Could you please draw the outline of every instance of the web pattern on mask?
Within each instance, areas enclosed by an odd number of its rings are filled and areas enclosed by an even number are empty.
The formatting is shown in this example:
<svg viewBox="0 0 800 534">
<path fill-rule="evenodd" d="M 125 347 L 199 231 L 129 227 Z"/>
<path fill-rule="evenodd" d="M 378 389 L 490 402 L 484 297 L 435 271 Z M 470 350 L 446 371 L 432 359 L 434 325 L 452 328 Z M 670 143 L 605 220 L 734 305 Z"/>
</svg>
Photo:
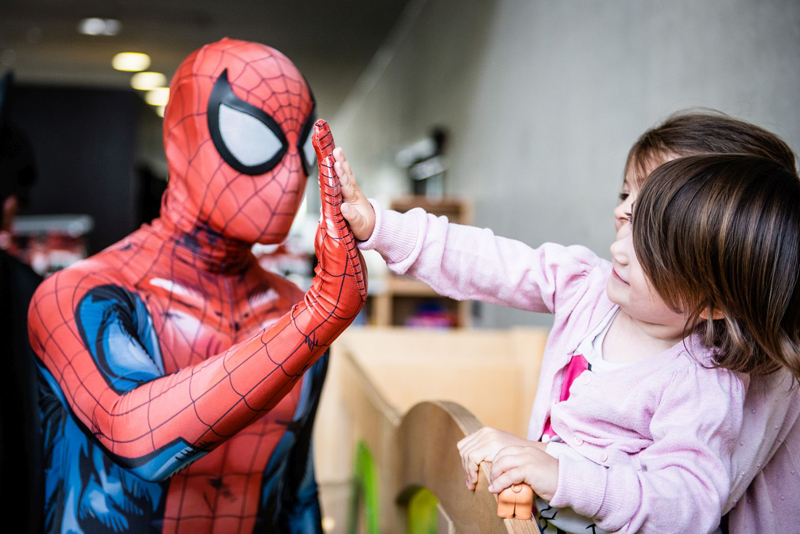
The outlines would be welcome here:
<svg viewBox="0 0 800 534">
<path fill-rule="evenodd" d="M 242 45 L 232 44 L 225 49 L 202 50 L 196 63 L 202 67 L 177 73 L 173 86 L 190 85 L 192 90 L 177 91 L 170 104 L 170 115 L 165 118 L 165 143 L 174 148 L 170 154 L 170 178 L 185 181 L 200 181 L 207 185 L 200 194 L 191 196 L 189 187 L 178 188 L 182 196 L 175 199 L 176 203 L 189 202 L 194 206 L 199 225 L 208 225 L 224 235 L 238 238 L 244 241 L 275 242 L 283 239 L 302 199 L 306 177 L 302 164 L 301 135 L 314 105 L 309 89 L 302 77 L 284 57 L 272 52 L 261 54 L 255 61 L 237 52 Z M 236 96 L 251 105 L 263 110 L 279 124 L 288 142 L 288 151 L 275 168 L 262 176 L 251 176 L 237 172 L 223 161 L 210 137 L 208 129 L 208 101 L 212 86 L 223 70 L 227 70 L 231 88 Z"/>
</svg>

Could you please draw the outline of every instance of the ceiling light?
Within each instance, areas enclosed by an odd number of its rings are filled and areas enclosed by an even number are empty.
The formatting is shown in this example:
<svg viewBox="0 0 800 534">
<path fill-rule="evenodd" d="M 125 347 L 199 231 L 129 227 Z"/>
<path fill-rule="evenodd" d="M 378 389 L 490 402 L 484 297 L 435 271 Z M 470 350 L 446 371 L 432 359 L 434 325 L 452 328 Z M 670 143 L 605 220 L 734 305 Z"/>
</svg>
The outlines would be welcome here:
<svg viewBox="0 0 800 534">
<path fill-rule="evenodd" d="M 78 23 L 78 32 L 85 35 L 100 36 L 115 36 L 121 31 L 121 25 L 120 21 L 113 19 L 89 18 L 85 18 Z"/>
<path fill-rule="evenodd" d="M 137 90 L 150 90 L 166 86 L 167 82 L 166 76 L 164 74 L 157 72 L 140 72 L 133 75 L 130 82 L 132 87 Z"/>
<path fill-rule="evenodd" d="M 164 106 L 167 104 L 169 97 L 169 88 L 164 87 L 151 90 L 146 93 L 145 100 L 149 105 L 156 106 Z"/>
<path fill-rule="evenodd" d="M 112 61 L 112 65 L 114 69 L 122 71 L 133 72 L 142 71 L 148 68 L 150 64 L 150 58 L 147 54 L 135 52 L 123 52 L 115 55 Z"/>
</svg>

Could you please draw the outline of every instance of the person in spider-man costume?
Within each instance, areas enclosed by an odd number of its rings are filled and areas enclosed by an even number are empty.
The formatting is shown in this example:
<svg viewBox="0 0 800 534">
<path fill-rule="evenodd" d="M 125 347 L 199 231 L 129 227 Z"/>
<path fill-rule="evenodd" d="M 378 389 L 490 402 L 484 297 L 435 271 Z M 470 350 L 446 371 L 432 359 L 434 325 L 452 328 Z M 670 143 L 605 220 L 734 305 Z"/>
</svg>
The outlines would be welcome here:
<svg viewBox="0 0 800 534">
<path fill-rule="evenodd" d="M 173 78 L 163 129 L 170 176 L 159 218 L 104 251 L 50 277 L 37 289 L 29 313 L 31 343 L 38 358 L 45 395 L 42 404 L 46 460 L 46 531 L 51 532 L 277 532 L 319 532 L 321 521 L 311 457 L 311 428 L 326 367 L 326 350 L 362 308 L 366 295 L 364 264 L 338 208 L 342 200 L 333 167 L 333 140 L 326 123 L 314 120 L 314 100 L 304 77 L 284 55 L 263 45 L 226 39 L 199 49 L 184 61 Z M 319 162 L 323 215 L 315 240 L 318 263 L 312 285 L 305 294 L 287 280 L 259 268 L 250 250 L 253 243 L 277 243 L 285 238 L 302 199 L 306 178 L 316 166 L 312 137 Z"/>
</svg>

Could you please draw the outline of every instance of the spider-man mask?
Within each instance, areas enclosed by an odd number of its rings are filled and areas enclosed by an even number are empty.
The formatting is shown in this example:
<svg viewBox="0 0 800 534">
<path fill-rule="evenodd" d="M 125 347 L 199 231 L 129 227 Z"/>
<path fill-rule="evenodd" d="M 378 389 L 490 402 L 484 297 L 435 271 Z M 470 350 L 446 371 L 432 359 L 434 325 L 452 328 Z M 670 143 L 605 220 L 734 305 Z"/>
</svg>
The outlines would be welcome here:
<svg viewBox="0 0 800 534">
<path fill-rule="evenodd" d="M 303 76 L 289 59 L 276 50 L 261 44 L 224 39 L 193 52 L 179 67 L 171 83 L 170 100 L 165 112 L 164 127 L 165 148 L 169 167 L 169 185 L 161 213 L 184 231 L 191 231 L 193 227 L 207 228 L 224 237 L 250 243 L 278 243 L 285 238 L 300 204 L 309 172 L 316 172 L 316 156 L 310 140 L 315 116 L 314 98 Z"/>
</svg>

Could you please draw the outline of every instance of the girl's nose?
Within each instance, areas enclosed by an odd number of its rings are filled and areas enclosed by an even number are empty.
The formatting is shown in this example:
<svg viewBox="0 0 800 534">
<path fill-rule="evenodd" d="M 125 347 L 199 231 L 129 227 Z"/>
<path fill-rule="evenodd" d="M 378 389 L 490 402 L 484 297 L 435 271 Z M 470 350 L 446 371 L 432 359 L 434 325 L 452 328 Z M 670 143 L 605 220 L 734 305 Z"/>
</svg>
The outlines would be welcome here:
<svg viewBox="0 0 800 534">
<path fill-rule="evenodd" d="M 629 225 L 625 225 L 617 232 L 617 239 L 611 244 L 610 249 L 611 255 L 614 262 L 620 265 L 627 265 L 629 262 L 629 251 L 631 238 L 631 234 L 629 230 L 626 230 Z"/>
</svg>

